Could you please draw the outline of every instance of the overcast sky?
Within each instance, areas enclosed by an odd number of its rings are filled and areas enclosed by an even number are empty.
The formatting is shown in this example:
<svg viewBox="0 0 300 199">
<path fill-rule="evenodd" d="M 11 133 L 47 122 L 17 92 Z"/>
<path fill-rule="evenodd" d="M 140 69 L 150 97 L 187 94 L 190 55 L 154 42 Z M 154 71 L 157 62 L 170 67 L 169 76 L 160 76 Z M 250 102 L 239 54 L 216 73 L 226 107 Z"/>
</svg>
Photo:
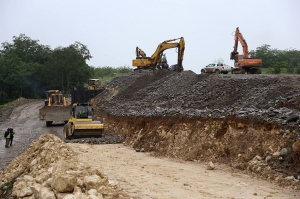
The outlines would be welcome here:
<svg viewBox="0 0 300 199">
<path fill-rule="evenodd" d="M 48 45 L 53 49 L 60 46 L 66 47 L 77 41 L 87 46 L 93 58 L 86 63 L 94 67 L 113 66 L 111 67 L 128 66 L 132 67 L 132 59 L 135 59 L 135 49 L 138 45 L 149 57 L 154 53 L 159 43 L 169 39 L 184 37 L 186 43 L 183 64 L 185 70 L 191 70 L 198 74 L 202 68 L 214 60 L 222 58 L 227 65 L 234 65 L 229 56 L 234 44 L 232 33 L 238 26 L 247 42 L 249 50 L 253 50 L 264 44 L 269 44 L 273 48 L 284 50 L 291 48 L 300 49 L 300 0 L 294 0 L 0 0 L 0 43 L 7 41 L 12 43 L 12 37 L 24 34 L 34 40 L 39 40 L 41 45 Z M 177 55 L 175 49 L 169 49 L 165 51 L 170 65 L 177 63 Z M 242 52 L 240 43 L 238 51 Z"/>
</svg>

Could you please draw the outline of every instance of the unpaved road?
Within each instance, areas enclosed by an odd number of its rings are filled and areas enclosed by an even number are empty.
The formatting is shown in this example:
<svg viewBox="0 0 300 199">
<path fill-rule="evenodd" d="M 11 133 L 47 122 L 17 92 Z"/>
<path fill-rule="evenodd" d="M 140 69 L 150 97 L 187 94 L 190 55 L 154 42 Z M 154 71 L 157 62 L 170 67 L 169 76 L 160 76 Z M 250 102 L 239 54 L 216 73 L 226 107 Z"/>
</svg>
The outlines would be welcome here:
<svg viewBox="0 0 300 199">
<path fill-rule="evenodd" d="M 198 162 L 188 162 L 164 158 L 159 158 L 153 157 L 148 153 L 137 152 L 131 148 L 120 144 L 114 145 L 94 145 L 67 143 L 78 155 L 80 161 L 104 173 L 109 179 L 111 183 L 120 186 L 126 192 L 134 198 L 152 199 L 157 198 L 233 198 L 273 198 L 300 198 L 300 193 L 291 189 L 279 187 L 263 180 L 255 179 L 250 176 L 237 171 L 230 170 L 232 169 L 224 165 L 216 165 L 216 170 L 206 170 L 206 163 Z M 1 114 L 2 120 L 0 124 L 0 128 L 3 134 L 7 127 L 12 127 L 16 130 L 16 135 L 13 146 L 9 149 L 4 148 L 5 142 L 2 135 L 0 141 L 2 147 L 0 148 L 1 170 L 15 157 L 23 151 L 33 140 L 46 133 L 50 133 L 60 137 L 64 125 L 58 125 L 50 127 L 46 127 L 44 122 L 39 121 L 38 116 L 38 109 L 43 106 L 43 101 L 26 101 L 21 102 L 10 111 Z M 8 114 L 3 119 L 4 114 Z"/>
<path fill-rule="evenodd" d="M 262 180 L 256 179 L 237 171 L 232 171 L 229 167 L 222 165 L 216 165 L 216 170 L 207 170 L 207 166 L 203 163 L 181 161 L 172 159 L 162 158 L 157 158 L 152 156 L 148 153 L 135 152 L 132 148 L 124 146 L 120 144 L 114 145 L 99 145 L 77 144 L 68 144 L 73 150 L 78 152 L 80 161 L 85 163 L 93 168 L 101 170 L 109 179 L 111 183 L 118 185 L 135 198 L 152 199 L 157 199 L 166 198 L 171 199 L 226 198 L 255 198 L 259 199 L 270 198 L 274 199 L 293 198 L 299 198 L 300 194 L 271 184 Z"/>
</svg>

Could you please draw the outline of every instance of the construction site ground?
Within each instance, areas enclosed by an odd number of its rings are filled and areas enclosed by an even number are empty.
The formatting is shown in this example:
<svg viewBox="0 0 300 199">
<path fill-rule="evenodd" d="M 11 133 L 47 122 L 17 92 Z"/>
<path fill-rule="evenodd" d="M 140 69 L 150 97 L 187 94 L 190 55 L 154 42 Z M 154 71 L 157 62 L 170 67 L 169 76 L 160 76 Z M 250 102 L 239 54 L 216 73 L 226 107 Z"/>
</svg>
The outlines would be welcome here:
<svg viewBox="0 0 300 199">
<path fill-rule="evenodd" d="M 48 184 L 41 180 L 42 173 L 48 171 L 62 160 L 76 162 L 82 173 L 78 178 L 88 174 L 96 174 L 107 180 L 105 191 L 97 189 L 99 198 L 208 198 L 300 198 L 300 155 L 299 112 L 300 92 L 299 87 L 300 75 L 199 75 L 189 71 L 180 72 L 160 71 L 154 74 L 130 74 L 115 78 L 103 86 L 106 89 L 91 101 L 95 111 L 94 118 L 105 122 L 105 135 L 98 139 L 76 139 L 65 142 L 62 136 L 63 123 L 55 123 L 50 127 L 38 119 L 38 111 L 44 104 L 43 100 L 22 99 L 1 111 L 0 126 L 3 133 L 9 127 L 13 127 L 16 132 L 12 148 L 4 148 L 5 141 L 2 135 L 0 149 L 1 163 L 0 168 L 1 190 L 3 195 L 3 185 L 18 176 L 14 195 L 21 195 L 28 198 L 32 197 L 35 193 L 22 194 L 21 188 L 30 175 L 34 179 L 30 186 L 39 187 L 38 182 L 49 190 L 56 186 Z M 78 185 L 83 198 L 93 198 L 86 187 Z M 58 193 L 54 191 L 56 198 L 68 198 L 67 193 Z M 71 194 L 76 195 L 77 187 Z M 47 158 L 47 153 L 52 155 Z"/>
</svg>

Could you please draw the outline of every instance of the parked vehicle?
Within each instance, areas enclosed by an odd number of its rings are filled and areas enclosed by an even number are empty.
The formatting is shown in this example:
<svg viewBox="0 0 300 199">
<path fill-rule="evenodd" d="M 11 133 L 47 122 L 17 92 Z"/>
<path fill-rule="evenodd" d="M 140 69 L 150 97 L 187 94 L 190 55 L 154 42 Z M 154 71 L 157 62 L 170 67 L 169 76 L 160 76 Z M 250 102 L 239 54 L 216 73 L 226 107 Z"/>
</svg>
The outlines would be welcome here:
<svg viewBox="0 0 300 199">
<path fill-rule="evenodd" d="M 224 64 L 222 60 L 218 60 L 220 61 L 217 61 L 213 63 L 209 64 L 204 68 L 201 70 L 201 74 L 207 73 L 226 74 L 232 71 L 233 67 L 228 65 Z"/>
</svg>

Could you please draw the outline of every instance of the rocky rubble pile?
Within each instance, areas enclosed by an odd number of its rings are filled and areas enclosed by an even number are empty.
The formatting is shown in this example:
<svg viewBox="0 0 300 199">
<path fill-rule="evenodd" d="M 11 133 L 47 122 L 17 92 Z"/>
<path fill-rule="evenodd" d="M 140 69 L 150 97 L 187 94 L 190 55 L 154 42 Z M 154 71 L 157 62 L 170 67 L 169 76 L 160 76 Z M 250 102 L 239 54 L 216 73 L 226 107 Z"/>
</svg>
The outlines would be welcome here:
<svg viewBox="0 0 300 199">
<path fill-rule="evenodd" d="M 64 142 L 54 135 L 48 134 L 42 136 L 37 140 L 32 143 L 30 147 L 25 150 L 22 154 L 14 159 L 4 170 L 0 171 L 1 187 L 2 185 L 5 192 L 5 184 L 3 187 L 3 183 L 15 180 L 13 190 L 11 197 L 23 198 L 64 199 L 78 198 L 89 199 L 114 198 L 129 198 L 114 186 L 109 184 L 108 179 L 104 177 L 100 172 L 85 165 L 78 161 L 75 154 Z"/>
<path fill-rule="evenodd" d="M 99 102 L 96 106 L 116 116 L 175 116 L 195 118 L 199 117 L 204 118 L 224 118 L 233 115 L 248 119 L 249 118 L 267 122 L 288 125 L 299 126 L 300 104 L 300 94 L 299 87 L 300 77 L 296 75 L 217 75 L 202 74 L 198 75 L 191 71 L 185 71 L 181 73 L 160 70 L 157 74 L 152 75 L 130 74 L 116 78 L 104 85 L 108 93 L 113 90 L 115 91 L 106 95 L 101 94 L 97 96 Z M 103 96 L 110 96 L 108 101 Z"/>
<path fill-rule="evenodd" d="M 101 136 L 103 137 L 97 138 L 82 138 L 67 140 L 65 140 L 67 144 L 68 143 L 80 143 L 97 144 L 114 144 L 123 143 L 125 139 L 125 136 L 110 134 L 106 132 L 106 133 Z"/>
</svg>

